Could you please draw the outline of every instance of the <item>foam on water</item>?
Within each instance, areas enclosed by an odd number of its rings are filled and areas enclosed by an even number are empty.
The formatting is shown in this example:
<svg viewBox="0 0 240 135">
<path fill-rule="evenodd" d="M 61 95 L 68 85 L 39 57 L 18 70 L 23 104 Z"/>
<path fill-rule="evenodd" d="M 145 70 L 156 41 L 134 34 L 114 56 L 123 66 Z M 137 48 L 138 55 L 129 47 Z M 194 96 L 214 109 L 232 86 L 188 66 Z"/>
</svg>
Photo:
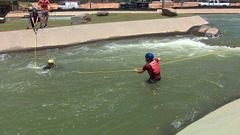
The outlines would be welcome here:
<svg viewBox="0 0 240 135">
<path fill-rule="evenodd" d="M 6 54 L 0 54 L 0 61 L 3 61 L 8 59 L 9 57 L 10 59 L 10 55 Z"/>
</svg>

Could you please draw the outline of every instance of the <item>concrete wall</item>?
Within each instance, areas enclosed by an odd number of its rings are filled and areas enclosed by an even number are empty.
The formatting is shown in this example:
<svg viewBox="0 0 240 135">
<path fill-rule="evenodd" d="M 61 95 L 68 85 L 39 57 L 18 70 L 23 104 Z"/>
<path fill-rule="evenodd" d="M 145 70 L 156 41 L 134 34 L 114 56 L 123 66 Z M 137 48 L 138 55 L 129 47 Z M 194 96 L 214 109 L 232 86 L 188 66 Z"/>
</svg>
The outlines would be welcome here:
<svg viewBox="0 0 240 135">
<path fill-rule="evenodd" d="M 133 36 L 137 36 L 153 34 L 179 33 L 185 33 L 192 27 L 198 25 L 207 24 L 208 22 L 199 16 L 194 16 L 190 17 L 174 18 L 167 19 L 163 19 L 147 20 L 139 21 L 121 22 L 111 23 L 93 24 L 77 25 L 64 27 L 48 28 L 38 30 L 37 39 L 37 47 L 42 48 L 50 48 L 54 47 L 74 45 L 87 42 L 101 40 L 116 38 L 122 37 L 121 38 Z M 28 50 L 35 47 L 35 35 L 33 30 L 20 30 L 22 31 L 0 32 L 0 53 L 22 50 Z"/>
</svg>

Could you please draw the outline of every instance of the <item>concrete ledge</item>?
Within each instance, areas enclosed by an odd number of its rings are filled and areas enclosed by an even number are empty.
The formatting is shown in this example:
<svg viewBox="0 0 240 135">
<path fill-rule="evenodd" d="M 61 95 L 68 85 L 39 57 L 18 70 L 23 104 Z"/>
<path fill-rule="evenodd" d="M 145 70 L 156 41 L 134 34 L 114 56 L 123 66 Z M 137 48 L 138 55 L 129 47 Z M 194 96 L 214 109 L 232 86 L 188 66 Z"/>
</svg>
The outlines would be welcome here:
<svg viewBox="0 0 240 135">
<path fill-rule="evenodd" d="M 199 25 L 208 24 L 208 22 L 199 16 L 194 16 L 190 17 L 174 18 L 163 19 L 147 20 L 137 21 L 123 22 L 109 23 L 95 24 L 77 25 L 64 27 L 48 28 L 38 30 L 37 39 L 37 48 L 49 48 L 74 45 L 79 44 L 85 43 L 93 41 L 109 39 L 117 38 L 121 38 L 133 36 L 170 33 L 187 33 L 190 28 L 194 26 Z M 20 30 L 22 31 L 0 32 L 0 42 L 1 40 L 0 49 L 0 53 L 4 53 L 14 51 L 28 50 L 34 48 L 35 48 L 35 33 L 31 30 Z"/>
<path fill-rule="evenodd" d="M 188 126 L 178 133 L 175 135 L 240 135 L 240 128 L 239 130 L 240 124 L 240 99 L 238 99 L 221 107 L 218 109 L 208 114 L 199 120 Z"/>
</svg>

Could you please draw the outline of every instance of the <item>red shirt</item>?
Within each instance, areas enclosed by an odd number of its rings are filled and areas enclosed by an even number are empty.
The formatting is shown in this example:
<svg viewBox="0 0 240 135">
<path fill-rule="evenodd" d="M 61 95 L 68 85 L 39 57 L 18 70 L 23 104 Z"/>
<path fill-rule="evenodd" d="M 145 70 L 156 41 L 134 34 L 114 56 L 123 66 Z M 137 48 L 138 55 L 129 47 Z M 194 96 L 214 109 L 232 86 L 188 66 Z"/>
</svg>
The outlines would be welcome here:
<svg viewBox="0 0 240 135">
<path fill-rule="evenodd" d="M 150 65 L 149 63 L 145 65 L 144 64 L 143 70 L 146 71 L 147 70 L 149 75 L 151 79 L 155 80 L 159 78 L 160 76 L 160 72 L 159 73 L 155 74 L 153 73 L 153 69 Z M 158 59 L 154 59 L 155 62 L 156 60 L 157 64 L 159 62 Z M 159 70 L 159 71 L 161 70 L 160 69 L 158 66 Z"/>
<path fill-rule="evenodd" d="M 38 5 L 41 5 L 42 10 L 47 12 L 48 10 L 48 5 L 50 5 L 50 2 L 47 0 L 39 0 Z"/>
</svg>

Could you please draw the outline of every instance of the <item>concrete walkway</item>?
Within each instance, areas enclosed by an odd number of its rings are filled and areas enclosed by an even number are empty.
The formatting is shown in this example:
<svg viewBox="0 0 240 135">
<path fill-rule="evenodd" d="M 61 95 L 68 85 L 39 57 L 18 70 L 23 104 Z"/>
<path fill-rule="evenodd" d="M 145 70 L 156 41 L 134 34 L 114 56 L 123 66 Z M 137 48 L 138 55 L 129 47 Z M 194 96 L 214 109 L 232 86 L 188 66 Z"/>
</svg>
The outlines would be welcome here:
<svg viewBox="0 0 240 135">
<path fill-rule="evenodd" d="M 94 24 L 78 25 L 63 27 L 50 28 L 42 29 L 38 30 L 37 39 L 37 47 L 46 48 L 73 45 L 94 41 L 108 39 L 116 38 L 122 37 L 122 38 L 126 37 L 146 35 L 153 34 L 180 33 L 186 33 L 192 26 L 207 24 L 208 22 L 199 16 L 193 16 L 191 17 L 173 18 L 136 21 L 122 22 L 110 23 Z M 35 48 L 35 35 L 33 30 L 20 30 L 22 31 L 0 32 L 0 42 L 1 40 L 0 49 L 0 53 L 8 52 L 12 51 L 25 50 Z"/>
<path fill-rule="evenodd" d="M 237 100 L 227 104 L 220 108 L 210 113 L 199 120 L 188 126 L 184 129 L 175 135 L 240 135 L 240 99 Z"/>
</svg>

